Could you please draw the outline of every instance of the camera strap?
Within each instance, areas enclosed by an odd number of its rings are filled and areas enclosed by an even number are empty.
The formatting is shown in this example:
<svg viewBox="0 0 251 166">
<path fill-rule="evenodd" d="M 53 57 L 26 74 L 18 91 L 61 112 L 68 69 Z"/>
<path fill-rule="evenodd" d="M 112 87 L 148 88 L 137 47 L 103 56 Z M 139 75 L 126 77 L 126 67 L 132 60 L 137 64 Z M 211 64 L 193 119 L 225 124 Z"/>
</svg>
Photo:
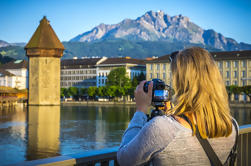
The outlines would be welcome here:
<svg viewBox="0 0 251 166">
<path fill-rule="evenodd" d="M 204 139 L 200 136 L 199 131 L 197 125 L 196 126 L 196 136 L 198 140 L 203 148 L 209 159 L 212 166 L 219 166 L 223 165 L 219 159 L 215 152 L 209 143 L 207 139 Z M 234 125 L 236 132 L 236 136 L 235 143 L 232 149 L 231 150 L 226 162 L 225 162 L 224 166 L 226 164 L 232 165 L 230 166 L 234 165 L 235 160 L 236 158 L 236 154 L 238 138 L 238 128 L 236 123 L 233 119 L 232 122 Z M 190 124 L 190 125 L 192 129 L 192 125 L 191 122 L 188 117 L 184 115 L 180 116 L 183 118 Z"/>
</svg>

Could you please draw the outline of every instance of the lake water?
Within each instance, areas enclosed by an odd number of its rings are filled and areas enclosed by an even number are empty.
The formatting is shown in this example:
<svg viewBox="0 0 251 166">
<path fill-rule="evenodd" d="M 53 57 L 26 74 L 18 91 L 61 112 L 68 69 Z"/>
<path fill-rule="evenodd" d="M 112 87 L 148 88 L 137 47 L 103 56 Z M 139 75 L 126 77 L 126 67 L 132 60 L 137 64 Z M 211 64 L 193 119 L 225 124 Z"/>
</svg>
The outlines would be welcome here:
<svg viewBox="0 0 251 166">
<path fill-rule="evenodd" d="M 123 132 L 127 127 L 135 111 L 135 106 L 116 105 L 102 106 L 103 105 L 95 106 L 76 105 L 62 106 L 36 106 L 24 107 L 21 105 L 11 108 L 2 108 L 0 111 L 0 165 L 11 164 L 24 161 L 50 157 L 81 152 L 91 150 L 119 146 Z M 251 108 L 231 108 L 231 112 L 240 125 L 251 124 Z"/>
</svg>

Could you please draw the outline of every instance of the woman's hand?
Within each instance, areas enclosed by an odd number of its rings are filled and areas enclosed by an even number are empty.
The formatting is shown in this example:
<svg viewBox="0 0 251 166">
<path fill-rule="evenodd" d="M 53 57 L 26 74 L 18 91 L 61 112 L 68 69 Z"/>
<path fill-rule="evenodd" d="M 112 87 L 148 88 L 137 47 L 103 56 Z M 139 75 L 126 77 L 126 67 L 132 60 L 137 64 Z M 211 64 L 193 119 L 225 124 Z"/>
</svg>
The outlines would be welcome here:
<svg viewBox="0 0 251 166">
<path fill-rule="evenodd" d="M 134 92 L 136 104 L 136 109 L 137 111 L 141 111 L 145 113 L 147 113 L 148 109 L 148 106 L 150 106 L 152 101 L 152 90 L 153 84 L 152 80 L 148 87 L 148 93 L 144 92 L 143 88 L 144 84 L 147 81 L 143 80 L 145 81 L 141 81 L 139 85 L 136 88 L 135 92 Z"/>
</svg>

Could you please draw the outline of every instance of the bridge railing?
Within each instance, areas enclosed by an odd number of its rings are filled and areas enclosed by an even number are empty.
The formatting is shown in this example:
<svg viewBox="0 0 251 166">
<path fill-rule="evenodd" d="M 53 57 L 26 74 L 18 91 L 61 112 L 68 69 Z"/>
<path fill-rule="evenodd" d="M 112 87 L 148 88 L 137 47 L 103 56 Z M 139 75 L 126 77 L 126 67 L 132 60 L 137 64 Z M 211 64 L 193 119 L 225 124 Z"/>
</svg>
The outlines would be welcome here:
<svg viewBox="0 0 251 166">
<path fill-rule="evenodd" d="M 96 150 L 85 152 L 67 155 L 65 156 L 61 156 L 49 158 L 30 161 L 26 161 L 21 163 L 15 164 L 13 165 L 20 166 L 30 166 L 34 165 L 49 166 L 59 165 L 70 166 L 76 165 L 93 166 L 98 165 L 103 166 L 107 166 L 112 165 L 116 166 L 120 165 L 118 164 L 116 159 L 116 155 L 118 148 L 119 147 L 115 147 L 113 148 L 98 150 Z M 237 161 L 235 165 L 242 166 L 247 166 L 251 165 L 251 156 L 250 158 L 251 152 L 251 124 L 249 125 L 240 126 L 240 134 L 238 142 L 238 148 Z"/>
</svg>

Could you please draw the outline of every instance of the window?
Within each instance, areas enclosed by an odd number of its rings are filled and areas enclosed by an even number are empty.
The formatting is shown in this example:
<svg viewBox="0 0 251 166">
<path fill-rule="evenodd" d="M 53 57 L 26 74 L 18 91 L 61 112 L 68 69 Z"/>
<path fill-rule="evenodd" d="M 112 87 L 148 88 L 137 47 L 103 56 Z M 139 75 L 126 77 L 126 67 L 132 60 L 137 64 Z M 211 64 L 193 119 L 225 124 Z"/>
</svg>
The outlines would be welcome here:
<svg viewBox="0 0 251 166">
<path fill-rule="evenodd" d="M 242 67 L 246 67 L 246 60 L 242 60 Z"/>
<path fill-rule="evenodd" d="M 234 81 L 234 85 L 238 85 L 238 82 L 236 81 Z"/>
<path fill-rule="evenodd" d="M 167 74 L 163 73 L 163 79 L 166 79 L 166 75 Z"/>
<path fill-rule="evenodd" d="M 230 82 L 228 81 L 226 81 L 226 85 L 229 86 L 230 84 Z"/>
<path fill-rule="evenodd" d="M 153 68 L 153 64 L 150 64 L 150 70 L 154 69 Z"/>
<path fill-rule="evenodd" d="M 244 79 L 242 82 L 243 87 L 244 86 L 246 85 L 246 81 Z"/>
<path fill-rule="evenodd" d="M 242 77 L 246 77 L 246 72 L 244 71 L 242 71 Z"/>
<path fill-rule="evenodd" d="M 228 60 L 226 63 L 226 67 L 229 68 L 230 66 L 230 62 Z"/>
<path fill-rule="evenodd" d="M 150 79 L 152 79 L 152 73 L 150 73 Z"/>
<path fill-rule="evenodd" d="M 222 68 L 222 62 L 220 62 L 222 61 L 218 62 L 218 67 L 221 68 Z"/>
<path fill-rule="evenodd" d="M 238 67 L 238 61 L 234 61 L 234 66 L 235 68 Z"/>
<path fill-rule="evenodd" d="M 159 73 L 157 73 L 157 78 L 159 78 Z"/>
<path fill-rule="evenodd" d="M 166 70 L 166 64 L 163 64 L 163 70 Z"/>
<path fill-rule="evenodd" d="M 226 71 L 226 77 L 229 78 L 230 74 L 229 76 L 229 71 Z"/>
<path fill-rule="evenodd" d="M 234 71 L 234 77 L 237 78 L 237 71 Z"/>
<path fill-rule="evenodd" d="M 160 64 L 156 64 L 158 65 L 156 67 L 158 71 L 160 68 Z"/>
</svg>

